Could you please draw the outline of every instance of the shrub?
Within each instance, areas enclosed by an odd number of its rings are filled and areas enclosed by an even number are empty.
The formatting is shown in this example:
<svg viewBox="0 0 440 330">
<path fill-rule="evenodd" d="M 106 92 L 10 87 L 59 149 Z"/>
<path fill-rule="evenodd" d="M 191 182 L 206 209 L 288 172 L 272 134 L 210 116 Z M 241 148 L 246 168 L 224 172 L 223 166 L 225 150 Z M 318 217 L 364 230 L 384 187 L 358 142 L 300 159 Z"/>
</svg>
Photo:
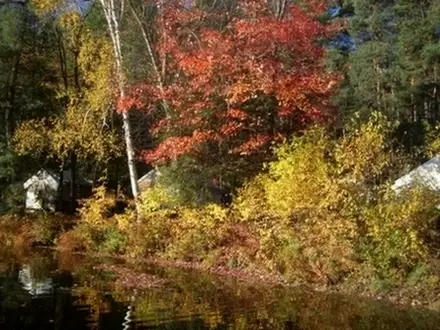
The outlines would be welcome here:
<svg viewBox="0 0 440 330">
<path fill-rule="evenodd" d="M 268 164 L 266 173 L 261 174 L 241 189 L 233 206 L 241 219 L 255 229 L 261 246 L 259 257 L 271 268 L 279 271 L 288 277 L 299 281 L 333 283 L 343 280 L 349 276 L 370 276 L 393 282 L 404 277 L 420 262 L 424 262 L 429 254 L 429 220 L 435 217 L 435 207 L 440 200 L 428 192 L 418 189 L 414 189 L 398 196 L 390 188 L 389 180 L 391 174 L 397 171 L 396 166 L 400 166 L 400 154 L 391 148 L 390 125 L 380 115 L 374 115 L 369 122 L 362 124 L 353 123 L 345 136 L 337 140 L 330 140 L 323 128 L 314 128 L 278 148 L 276 152 L 277 160 Z"/>
<path fill-rule="evenodd" d="M 170 222 L 173 215 L 173 211 L 167 210 L 156 210 L 142 215 L 140 223 L 135 223 L 131 222 L 125 229 L 129 236 L 128 245 L 126 249 L 127 254 L 132 257 L 142 257 L 151 256 L 155 254 L 159 254 L 164 252 L 168 243 L 170 237 L 169 233 L 170 229 Z"/>
<path fill-rule="evenodd" d="M 106 220 L 112 216 L 111 211 L 114 207 L 116 202 L 115 198 L 107 193 L 106 189 L 103 185 L 98 187 L 94 189 L 92 197 L 88 199 L 83 201 L 79 212 L 82 222 L 86 223 L 92 226 L 98 226 L 104 224 Z"/>
<path fill-rule="evenodd" d="M 226 220 L 226 209 L 216 205 L 211 204 L 199 209 L 185 208 L 180 209 L 178 219 L 171 224 L 170 239 L 170 243 L 167 247 L 165 253 L 168 257 L 193 261 L 202 261 L 207 254 L 218 246 L 222 236 L 223 226 Z"/>
<path fill-rule="evenodd" d="M 40 213 L 30 221 L 32 221 L 32 233 L 34 236 L 36 241 L 40 243 L 45 245 L 49 245 L 53 243 L 56 237 L 60 231 L 62 224 L 59 222 L 63 221 L 61 217 L 57 217 L 49 215 L 45 213 Z"/>
<path fill-rule="evenodd" d="M 272 162 L 268 166 L 268 172 L 262 181 L 268 205 L 270 209 L 282 217 L 291 217 L 310 212 L 317 212 L 322 208 L 328 207 L 328 199 L 331 194 L 329 190 L 333 189 L 330 174 L 330 169 L 331 165 L 325 159 L 329 144 L 329 139 L 325 137 L 325 131 L 320 128 L 315 128 L 310 130 L 303 136 L 295 139 L 290 143 L 286 143 L 276 150 L 277 161 Z"/>
<path fill-rule="evenodd" d="M 108 227 L 103 230 L 103 240 L 101 244 L 103 251 L 111 253 L 123 253 L 125 249 L 127 242 L 127 236 L 125 235 L 116 227 Z"/>
<path fill-rule="evenodd" d="M 404 192 L 398 197 L 388 186 L 375 204 L 365 208 L 363 213 L 364 223 L 366 227 L 366 234 L 360 248 L 360 253 L 364 260 L 370 264 L 375 269 L 378 276 L 385 277 L 403 277 L 413 269 L 418 264 L 426 261 L 429 254 L 429 248 L 428 241 L 430 230 L 433 224 L 430 220 L 435 218 L 437 211 L 436 206 L 440 202 L 439 198 L 427 191 L 417 188 Z"/>
<path fill-rule="evenodd" d="M 119 226 L 125 221 L 126 217 L 113 214 L 116 207 L 117 201 L 115 197 L 107 193 L 105 187 L 102 186 L 95 188 L 93 196 L 89 199 L 84 201 L 79 211 L 80 215 L 80 221 L 71 233 L 72 237 L 67 238 L 78 240 L 85 249 L 95 251 L 115 253 L 123 253 L 128 240 L 127 235 Z"/>
<path fill-rule="evenodd" d="M 139 209 L 143 217 L 147 217 L 153 212 L 162 209 L 170 208 L 178 206 L 178 201 L 174 195 L 171 190 L 162 184 L 159 183 L 144 192 L 139 196 Z"/>
<path fill-rule="evenodd" d="M 87 242 L 84 240 L 83 236 L 79 234 L 77 230 L 71 230 L 61 234 L 58 238 L 56 242 L 56 245 L 58 249 L 74 252 L 81 252 L 87 250 Z"/>
</svg>

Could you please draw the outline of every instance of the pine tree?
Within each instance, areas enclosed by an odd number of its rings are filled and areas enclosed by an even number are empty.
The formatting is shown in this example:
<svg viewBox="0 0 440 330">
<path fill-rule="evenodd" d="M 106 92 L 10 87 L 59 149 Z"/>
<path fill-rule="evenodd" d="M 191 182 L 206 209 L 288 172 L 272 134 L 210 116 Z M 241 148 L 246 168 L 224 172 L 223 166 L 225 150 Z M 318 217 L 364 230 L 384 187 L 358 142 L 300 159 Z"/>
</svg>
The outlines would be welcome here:
<svg viewBox="0 0 440 330">
<path fill-rule="evenodd" d="M 331 67 L 342 71 L 345 76 L 334 99 L 341 111 L 343 118 L 350 118 L 353 113 L 358 111 L 366 118 L 373 111 L 380 111 L 400 123 L 397 133 L 398 138 L 408 146 L 414 146 L 423 142 L 424 128 L 426 124 L 433 125 L 440 119 L 439 109 L 438 80 L 440 52 L 439 42 L 440 38 L 440 4 L 436 1 L 426 1 L 416 2 L 409 0 L 370 1 L 359 0 L 344 4 L 353 6 L 353 16 L 348 19 L 348 30 L 350 35 L 356 42 L 356 48 L 349 50 L 333 50 L 329 52 Z"/>
<path fill-rule="evenodd" d="M 356 47 L 346 50 L 330 51 L 330 63 L 343 71 L 345 79 L 341 83 L 335 101 L 344 117 L 348 117 L 354 112 L 358 111 L 366 116 L 374 110 L 386 111 L 390 114 L 394 111 L 395 91 L 396 87 L 392 75 L 394 62 L 393 47 L 393 42 L 395 38 L 395 30 L 393 24 L 394 19 L 392 11 L 393 1 L 381 1 L 361 0 L 343 3 L 354 14 L 348 20 L 348 33 L 356 43 Z"/>
</svg>

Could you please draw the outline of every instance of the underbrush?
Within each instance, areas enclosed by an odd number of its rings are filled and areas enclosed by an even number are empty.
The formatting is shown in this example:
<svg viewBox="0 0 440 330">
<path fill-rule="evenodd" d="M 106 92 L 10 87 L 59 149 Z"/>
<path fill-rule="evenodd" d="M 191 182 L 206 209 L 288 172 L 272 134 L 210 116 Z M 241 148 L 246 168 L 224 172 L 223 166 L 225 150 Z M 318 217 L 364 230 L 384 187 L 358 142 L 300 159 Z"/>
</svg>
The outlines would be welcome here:
<svg viewBox="0 0 440 330">
<path fill-rule="evenodd" d="M 58 248 L 66 250 L 77 251 L 88 251 L 112 253 L 124 253 L 127 242 L 127 236 L 122 232 L 118 226 L 117 219 L 115 213 L 117 206 L 117 202 L 113 196 L 109 196 L 103 186 L 96 188 L 92 197 L 84 202 L 80 210 L 80 218 L 76 226 L 71 230 L 62 233 L 57 241 Z"/>
<path fill-rule="evenodd" d="M 75 218 L 59 214 L 35 213 L 36 214 L 18 215 L 6 215 L 0 216 L 0 239 L 3 247 L 8 248 L 20 249 L 27 248 L 34 246 L 50 246 L 54 245 L 59 235 L 63 232 L 73 227 L 75 222 Z"/>
<path fill-rule="evenodd" d="M 262 173 L 245 184 L 238 192 L 233 204 L 227 207 L 214 204 L 198 206 L 183 206 L 172 199 L 177 195 L 165 186 L 158 184 L 139 197 L 141 213 L 137 219 L 131 206 L 122 214 L 113 214 L 114 200 L 107 196 L 104 188 L 97 189 L 93 198 L 86 202 L 81 211 L 81 221 L 73 230 L 65 233 L 58 240 L 59 246 L 73 250 L 89 250 L 123 254 L 139 258 L 151 257 L 192 262 L 211 268 L 224 267 L 246 271 L 280 275 L 290 282 L 346 287 L 362 291 L 390 291 L 398 287 L 411 293 L 434 292 L 439 288 L 439 268 L 435 260 L 438 250 L 436 225 L 440 198 L 434 194 L 418 187 L 396 193 L 390 184 L 408 160 L 393 146 L 390 137 L 391 128 L 383 118 L 377 116 L 364 125 L 352 123 L 344 137 L 338 139 L 330 138 L 324 128 L 316 127 L 276 149 L 277 160 L 268 164 Z"/>
</svg>

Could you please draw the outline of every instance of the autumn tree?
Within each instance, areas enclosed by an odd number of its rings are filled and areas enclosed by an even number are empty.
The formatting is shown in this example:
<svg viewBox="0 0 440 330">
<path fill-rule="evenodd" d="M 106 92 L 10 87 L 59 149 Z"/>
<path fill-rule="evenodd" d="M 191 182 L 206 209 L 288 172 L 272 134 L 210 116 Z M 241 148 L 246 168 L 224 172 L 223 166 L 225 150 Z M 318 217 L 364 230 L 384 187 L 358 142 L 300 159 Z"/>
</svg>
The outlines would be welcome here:
<svg viewBox="0 0 440 330">
<path fill-rule="evenodd" d="M 21 154 L 29 154 L 45 156 L 57 163 L 62 168 L 69 164 L 72 175 L 70 194 L 71 192 L 72 211 L 75 207 L 76 193 L 75 177 L 78 160 L 85 164 L 95 164 L 95 167 L 104 167 L 113 159 L 120 155 L 120 137 L 118 131 L 115 127 L 112 112 L 114 108 L 112 98 L 114 93 L 112 77 L 113 69 L 113 56 L 111 44 L 105 36 L 96 35 L 87 25 L 86 20 L 89 12 L 83 12 L 69 1 L 49 2 L 42 0 L 35 0 L 34 5 L 42 20 L 49 20 L 53 27 L 57 62 L 57 83 L 54 87 L 57 94 L 59 112 L 54 115 L 23 122 L 16 131 L 14 137 L 16 150 Z"/>
<path fill-rule="evenodd" d="M 155 150 L 145 150 L 143 156 L 146 161 L 159 164 L 189 154 L 211 165 L 228 164 L 221 171 L 246 173 L 259 168 L 262 162 L 270 157 L 270 147 L 304 127 L 309 123 L 330 119 L 334 113 L 327 101 L 337 78 L 327 73 L 322 63 L 324 51 L 318 42 L 334 31 L 335 27 L 321 23 L 317 17 L 325 8 L 325 2 L 309 1 L 297 6 L 283 1 L 268 8 L 266 1 L 251 1 L 225 2 L 228 6 L 215 3 L 208 7 L 202 0 L 197 6 L 177 1 L 161 2 L 161 14 L 156 16 L 157 34 L 154 49 L 159 72 L 165 72 L 162 81 L 153 80 L 132 87 L 129 94 L 119 102 L 119 108 L 142 107 L 149 113 L 156 114 L 164 100 L 169 107 L 169 113 L 162 112 L 162 117 L 157 120 L 152 130 L 159 142 Z"/>
<path fill-rule="evenodd" d="M 126 96 L 126 84 L 124 68 L 124 57 L 122 51 L 121 24 L 124 13 L 125 0 L 99 0 L 102 7 L 107 24 L 109 34 L 112 41 L 114 59 L 116 76 L 116 82 L 118 86 L 118 98 L 123 100 Z M 124 135 L 126 150 L 128 167 L 132 194 L 135 199 L 137 198 L 139 191 L 137 181 L 138 177 L 135 160 L 135 152 L 132 139 L 132 132 L 128 108 L 119 107 L 119 110 L 122 115 Z"/>
</svg>

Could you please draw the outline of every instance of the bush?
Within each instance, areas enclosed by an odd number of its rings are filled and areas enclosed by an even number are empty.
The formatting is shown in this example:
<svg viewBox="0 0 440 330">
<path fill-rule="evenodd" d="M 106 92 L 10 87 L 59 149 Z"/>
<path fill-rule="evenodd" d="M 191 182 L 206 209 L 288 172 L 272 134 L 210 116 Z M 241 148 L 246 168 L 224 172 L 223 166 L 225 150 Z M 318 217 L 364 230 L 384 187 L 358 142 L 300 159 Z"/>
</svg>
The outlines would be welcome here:
<svg viewBox="0 0 440 330">
<path fill-rule="evenodd" d="M 373 205 L 364 209 L 363 216 L 366 233 L 360 246 L 360 254 L 376 271 L 376 275 L 384 278 L 393 277 L 403 278 L 419 264 L 426 261 L 429 254 L 429 240 L 430 230 L 433 226 L 429 219 L 434 219 L 437 212 L 436 206 L 440 201 L 438 197 L 427 191 L 416 188 L 405 192 L 399 197 L 388 187 L 381 195 L 379 200 Z"/>
<path fill-rule="evenodd" d="M 353 123 L 344 137 L 338 140 L 331 140 L 323 128 L 314 128 L 278 148 L 276 152 L 277 160 L 267 165 L 267 173 L 261 174 L 240 190 L 233 206 L 240 218 L 254 228 L 261 246 L 259 257 L 271 268 L 283 273 L 288 277 L 299 281 L 333 283 L 341 281 L 350 276 L 381 278 L 391 282 L 401 280 L 420 262 L 425 262 L 430 250 L 430 236 L 429 219 L 435 218 L 436 207 L 440 200 L 425 190 L 414 189 L 398 196 L 390 188 L 391 174 L 398 172 L 400 154 L 393 151 L 389 135 L 391 125 L 375 114 L 369 122 L 362 124 Z"/>
<path fill-rule="evenodd" d="M 226 209 L 216 205 L 209 205 L 199 209 L 183 208 L 179 210 L 179 218 L 172 222 L 170 233 L 170 242 L 166 248 L 165 255 L 174 259 L 182 259 L 190 261 L 202 261 L 207 254 L 218 246 L 223 237 L 223 226 L 226 220 Z"/>
<path fill-rule="evenodd" d="M 173 212 L 169 210 L 157 210 L 159 211 L 152 212 L 142 216 L 140 224 L 133 224 L 128 228 L 129 238 L 129 244 L 127 248 L 127 252 L 130 256 L 137 257 L 143 257 L 161 254 L 161 253 L 165 252 L 170 236 L 170 223 L 172 220 Z"/>
<path fill-rule="evenodd" d="M 55 216 L 44 213 L 41 213 L 36 216 L 32 218 L 31 223 L 32 221 L 32 233 L 36 242 L 45 245 L 49 245 L 53 244 L 56 237 L 61 230 L 63 219 L 61 216 Z"/>
<path fill-rule="evenodd" d="M 268 172 L 262 181 L 269 209 L 276 213 L 283 218 L 288 218 L 301 215 L 305 216 L 309 212 L 319 212 L 319 210 L 327 208 L 331 202 L 328 199 L 333 197 L 334 186 L 331 180 L 330 174 L 332 164 L 327 161 L 325 157 L 330 143 L 329 139 L 325 137 L 325 131 L 320 128 L 314 128 L 309 131 L 303 136 L 295 139 L 290 143 L 286 143 L 276 150 L 277 161 L 272 162 L 268 166 Z"/>
<path fill-rule="evenodd" d="M 81 252 L 87 250 L 87 244 L 82 236 L 82 235 L 79 234 L 77 230 L 72 230 L 62 233 L 58 238 L 56 244 L 58 249 L 65 250 L 73 252 Z"/>
<path fill-rule="evenodd" d="M 108 227 L 103 230 L 103 240 L 101 244 L 103 251 L 111 253 L 124 253 L 127 242 L 127 236 L 122 233 L 116 226 L 113 227 Z"/>
<path fill-rule="evenodd" d="M 112 212 L 116 209 L 117 201 L 114 196 L 107 193 L 105 187 L 102 186 L 95 188 L 93 196 L 89 199 L 84 201 L 79 211 L 80 215 L 80 219 L 76 227 L 70 232 L 66 233 L 66 237 L 62 236 L 58 244 L 61 248 L 68 248 L 71 246 L 75 248 L 79 247 L 88 250 L 100 252 L 119 253 L 123 253 L 128 240 L 127 235 L 119 225 L 126 222 L 124 216 L 116 215 Z"/>
</svg>

